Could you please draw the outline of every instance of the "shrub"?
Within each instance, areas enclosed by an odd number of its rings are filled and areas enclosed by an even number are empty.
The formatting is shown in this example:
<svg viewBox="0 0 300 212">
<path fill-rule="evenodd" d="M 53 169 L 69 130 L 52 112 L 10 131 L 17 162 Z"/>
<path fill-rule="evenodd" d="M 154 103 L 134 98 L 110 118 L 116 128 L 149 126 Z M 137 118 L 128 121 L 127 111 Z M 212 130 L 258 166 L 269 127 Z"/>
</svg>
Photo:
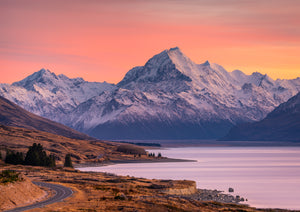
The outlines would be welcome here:
<svg viewBox="0 0 300 212">
<path fill-rule="evenodd" d="M 12 151 L 8 150 L 7 150 L 5 159 L 5 163 L 17 165 L 18 164 L 23 164 L 24 162 L 24 157 L 22 152 L 16 152 L 16 153 Z"/>
<path fill-rule="evenodd" d="M 113 198 L 116 200 L 125 200 L 127 198 L 125 196 L 121 195 L 117 195 Z"/>
<path fill-rule="evenodd" d="M 3 170 L 0 174 L 0 183 L 9 183 L 23 180 L 19 175 L 21 174 L 19 173 L 14 172 L 16 171 L 8 170 Z"/>
</svg>

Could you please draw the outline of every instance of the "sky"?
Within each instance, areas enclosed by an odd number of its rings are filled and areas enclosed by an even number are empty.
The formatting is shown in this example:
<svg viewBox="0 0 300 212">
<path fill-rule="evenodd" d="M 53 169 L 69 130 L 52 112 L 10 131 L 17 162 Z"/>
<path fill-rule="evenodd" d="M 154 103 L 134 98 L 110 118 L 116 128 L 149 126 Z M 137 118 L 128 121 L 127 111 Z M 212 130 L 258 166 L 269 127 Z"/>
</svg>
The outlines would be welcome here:
<svg viewBox="0 0 300 212">
<path fill-rule="evenodd" d="M 144 65 L 148 59 L 164 50 L 177 46 L 190 58 L 197 63 L 208 61 L 222 65 L 226 70 L 231 71 L 238 69 L 247 74 L 257 71 L 268 75 L 272 78 L 290 79 L 300 77 L 300 0 L 295 0 L 63 0 L 0 0 L 0 83 L 11 83 L 20 80 L 42 68 L 46 68 L 57 74 L 64 74 L 69 77 L 82 77 L 86 80 L 93 81 L 118 83 L 132 67 Z"/>
</svg>

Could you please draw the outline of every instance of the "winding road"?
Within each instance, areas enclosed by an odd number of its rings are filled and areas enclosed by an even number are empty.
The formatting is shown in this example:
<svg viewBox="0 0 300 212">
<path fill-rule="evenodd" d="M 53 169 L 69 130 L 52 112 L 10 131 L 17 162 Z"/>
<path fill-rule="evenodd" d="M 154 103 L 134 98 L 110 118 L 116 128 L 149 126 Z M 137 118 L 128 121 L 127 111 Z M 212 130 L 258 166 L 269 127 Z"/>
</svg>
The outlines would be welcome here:
<svg viewBox="0 0 300 212">
<path fill-rule="evenodd" d="M 50 189 L 55 191 L 55 192 L 54 196 L 50 197 L 50 198 L 40 202 L 35 203 L 31 205 L 30 205 L 9 210 L 5 211 L 7 212 L 17 212 L 29 210 L 31 209 L 43 207 L 43 206 L 58 202 L 59 202 L 72 195 L 73 193 L 73 191 L 69 188 L 61 185 L 49 183 L 41 182 L 33 182 L 34 184 L 38 186 L 50 188 Z"/>
</svg>

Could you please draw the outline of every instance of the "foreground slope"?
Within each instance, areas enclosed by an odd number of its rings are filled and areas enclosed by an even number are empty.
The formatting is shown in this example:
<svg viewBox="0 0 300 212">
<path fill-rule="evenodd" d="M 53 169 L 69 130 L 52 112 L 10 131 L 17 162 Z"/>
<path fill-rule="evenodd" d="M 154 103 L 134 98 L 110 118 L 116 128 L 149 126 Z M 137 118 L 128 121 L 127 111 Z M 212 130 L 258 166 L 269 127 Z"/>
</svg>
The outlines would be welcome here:
<svg viewBox="0 0 300 212">
<path fill-rule="evenodd" d="M 23 175 L 19 175 L 17 180 L 15 182 L 7 183 L 1 183 L 1 180 L 0 183 L 0 210 L 3 211 L 13 208 L 14 208 L 19 205 L 22 205 L 32 203 L 46 196 L 46 192 L 44 191 L 40 188 L 32 183 L 28 178 Z"/>
<path fill-rule="evenodd" d="M 84 139 L 92 139 L 86 135 L 68 127 L 61 124 L 36 115 L 31 113 L 27 111 L 15 104 L 4 98 L 0 96 L 0 124 L 9 126 L 20 127 L 32 130 L 38 130 L 60 135 L 71 138 Z"/>
<path fill-rule="evenodd" d="M 253 141 L 251 140 L 264 141 L 295 141 L 300 142 L 300 93 L 299 93 L 293 97 L 286 102 L 281 104 L 274 110 L 268 114 L 266 118 L 258 122 L 239 125 L 231 129 L 228 135 L 223 138 L 223 140 L 246 140 Z"/>
</svg>

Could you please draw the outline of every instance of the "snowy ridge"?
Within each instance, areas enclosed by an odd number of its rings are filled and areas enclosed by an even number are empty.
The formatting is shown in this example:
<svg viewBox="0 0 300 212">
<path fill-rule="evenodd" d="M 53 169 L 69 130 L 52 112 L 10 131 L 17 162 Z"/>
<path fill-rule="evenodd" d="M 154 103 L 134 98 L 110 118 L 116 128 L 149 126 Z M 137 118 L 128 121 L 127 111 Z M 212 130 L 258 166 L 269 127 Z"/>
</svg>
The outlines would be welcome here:
<svg viewBox="0 0 300 212">
<path fill-rule="evenodd" d="M 87 82 L 80 78 L 71 79 L 63 75 L 56 75 L 48 70 L 42 69 L 40 71 L 36 72 L 22 80 L 11 85 L 7 84 L 0 84 L 0 95 L 19 105 L 25 109 L 36 114 L 56 121 L 60 121 L 60 117 L 74 109 L 81 103 L 97 95 L 106 90 L 110 90 L 115 89 L 115 86 L 109 83 Z"/>
<path fill-rule="evenodd" d="M 162 139 L 215 138 L 224 136 L 233 125 L 244 122 L 251 122 L 261 120 L 278 105 L 286 101 L 300 91 L 300 78 L 289 80 L 274 80 L 267 76 L 256 72 L 251 75 L 247 75 L 238 70 L 231 72 L 226 71 L 222 66 L 207 61 L 201 64 L 196 64 L 183 54 L 180 49 L 176 47 L 164 51 L 150 58 L 144 66 L 136 67 L 127 72 L 123 80 L 115 86 L 107 83 L 95 83 L 85 82 L 82 78 L 70 79 L 63 75 L 56 75 L 46 70 L 42 70 L 13 85 L 0 84 L 0 94 L 30 111 L 60 122 L 78 130 L 103 139 Z"/>
</svg>

